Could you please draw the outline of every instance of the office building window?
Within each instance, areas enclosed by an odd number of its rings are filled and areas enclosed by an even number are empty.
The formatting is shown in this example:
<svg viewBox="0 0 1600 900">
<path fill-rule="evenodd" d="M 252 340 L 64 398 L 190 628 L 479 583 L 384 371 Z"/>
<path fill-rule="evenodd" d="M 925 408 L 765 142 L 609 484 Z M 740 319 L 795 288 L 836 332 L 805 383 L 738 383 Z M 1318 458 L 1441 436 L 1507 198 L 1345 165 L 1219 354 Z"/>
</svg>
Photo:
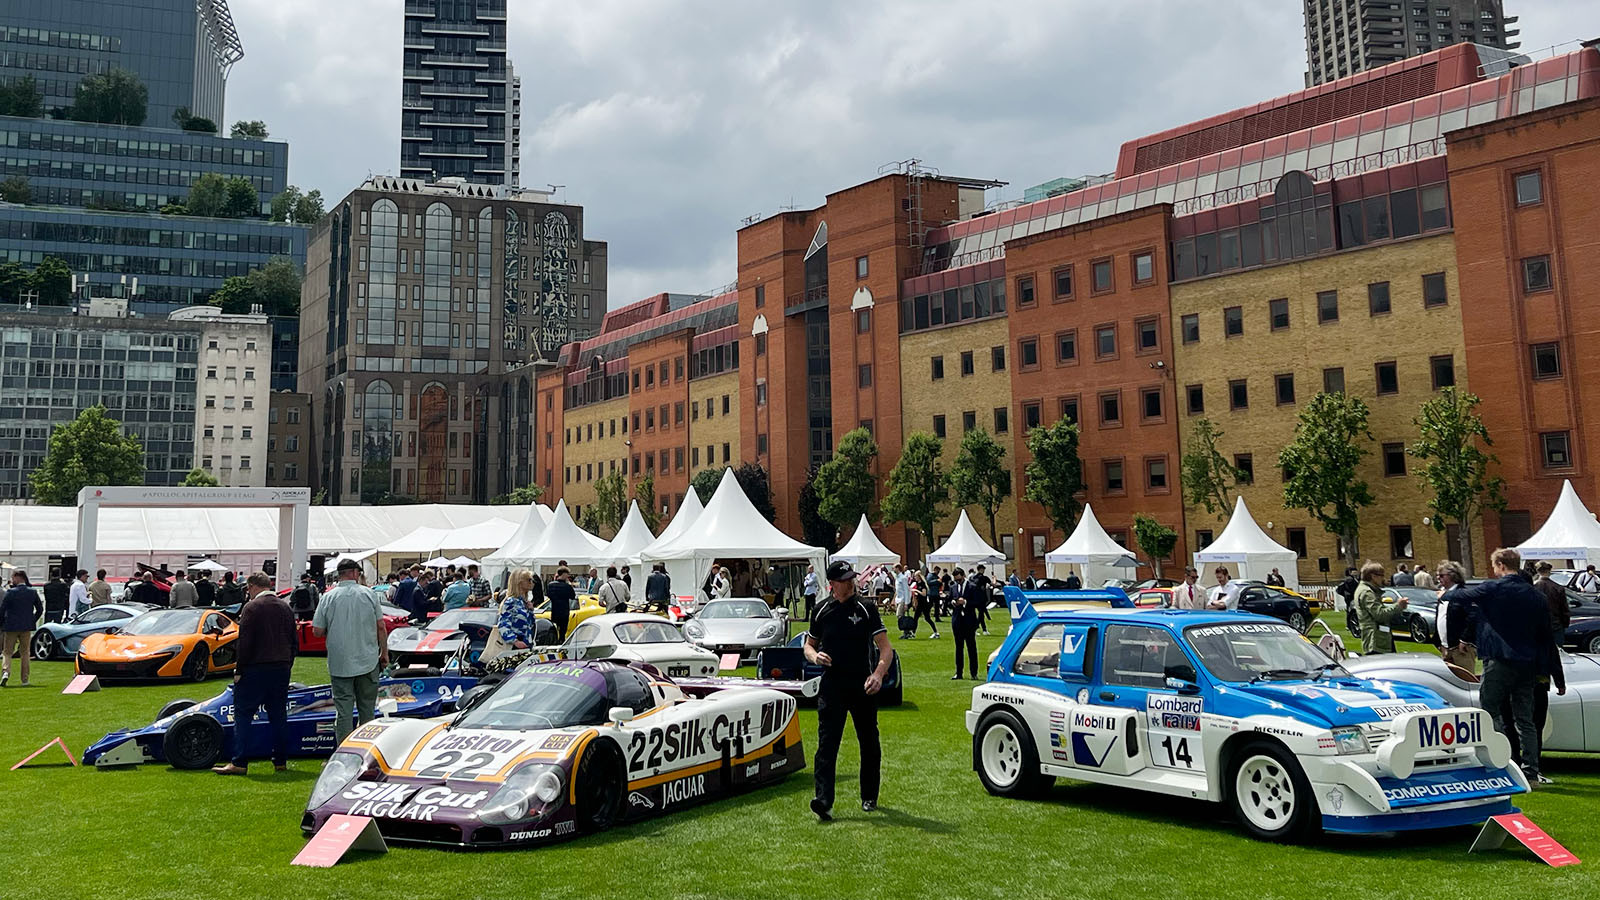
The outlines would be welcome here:
<svg viewBox="0 0 1600 900">
<path fill-rule="evenodd" d="M 1242 313 L 1242 307 L 1236 306 L 1223 309 L 1224 329 L 1224 337 L 1242 336 L 1244 332 Z"/>
<path fill-rule="evenodd" d="M 858 388 L 867 388 L 871 387 L 873 382 L 872 365 L 869 364 L 858 365 Z"/>
<path fill-rule="evenodd" d="M 1229 380 L 1230 410 L 1242 410 L 1248 408 L 1248 391 L 1246 379 Z"/>
<path fill-rule="evenodd" d="M 1342 367 L 1333 367 L 1323 369 L 1323 392 L 1328 393 L 1343 393 L 1345 389 L 1344 371 Z"/>
<path fill-rule="evenodd" d="M 1114 276 L 1112 262 L 1109 258 L 1092 262 L 1092 276 L 1093 280 L 1092 289 L 1094 293 L 1108 292 L 1114 289 Z"/>
<path fill-rule="evenodd" d="M 1287 298 L 1277 298 L 1269 301 L 1269 314 L 1271 322 L 1271 330 L 1275 331 L 1289 328 L 1290 323 L 1289 307 Z"/>
<path fill-rule="evenodd" d="M 1057 364 L 1076 362 L 1076 333 L 1074 329 L 1056 334 Z"/>
<path fill-rule="evenodd" d="M 932 418 L 932 430 L 935 437 L 942 438 L 946 437 L 946 419 L 944 415 L 934 415 Z"/>
<path fill-rule="evenodd" d="M 1541 433 L 1540 437 L 1543 461 L 1543 466 L 1548 469 L 1568 468 L 1572 466 L 1570 451 L 1570 432 L 1566 431 Z"/>
<path fill-rule="evenodd" d="M 1060 415 L 1063 420 L 1075 425 L 1079 423 L 1079 403 L 1078 398 L 1075 396 L 1059 399 Z"/>
<path fill-rule="evenodd" d="M 1275 375 L 1275 387 L 1276 401 L 1278 405 L 1294 404 L 1295 400 L 1295 390 L 1294 375 L 1290 373 Z"/>
<path fill-rule="evenodd" d="M 1100 412 L 1100 424 L 1104 426 L 1121 425 L 1120 412 L 1120 391 L 1103 393 L 1099 396 Z"/>
<path fill-rule="evenodd" d="M 1009 432 L 1009 411 L 1007 407 L 995 407 L 993 411 L 994 432 L 997 434 L 1004 434 Z"/>
<path fill-rule="evenodd" d="M 862 309 L 856 311 L 856 334 L 866 334 L 870 333 L 872 320 L 871 315 L 872 311 L 870 308 Z"/>
<path fill-rule="evenodd" d="M 756 308 L 762 308 L 765 304 L 765 289 L 764 285 L 759 285 L 755 287 L 755 297 L 754 304 Z"/>
<path fill-rule="evenodd" d="M 1103 467 L 1105 494 L 1119 494 L 1125 491 L 1123 464 L 1122 460 L 1104 460 Z"/>
<path fill-rule="evenodd" d="M 1253 454 L 1235 454 L 1233 462 L 1235 467 L 1238 471 L 1238 482 L 1245 484 L 1254 484 Z"/>
<path fill-rule="evenodd" d="M 1291 527 L 1286 529 L 1286 543 L 1289 549 L 1295 552 L 1297 557 L 1303 559 L 1308 557 L 1308 547 L 1305 527 Z"/>
<path fill-rule="evenodd" d="M 1562 373 L 1558 343 L 1551 342 L 1535 344 L 1531 346 L 1533 377 L 1538 379 L 1559 378 Z"/>
<path fill-rule="evenodd" d="M 1430 370 L 1433 389 L 1437 391 L 1445 387 L 1451 387 L 1455 385 L 1455 377 L 1453 359 L 1453 355 L 1430 357 Z"/>
<path fill-rule="evenodd" d="M 975 368 L 974 355 L 972 351 L 962 351 L 959 358 L 960 372 L 961 376 L 969 376 L 975 374 Z"/>
<path fill-rule="evenodd" d="M 1542 177 L 1539 169 L 1516 174 L 1514 178 L 1516 202 L 1518 206 L 1537 204 L 1542 202 Z"/>
<path fill-rule="evenodd" d="M 1390 288 L 1389 282 L 1376 282 L 1368 284 L 1369 314 L 1373 316 L 1384 315 L 1391 313 Z"/>
<path fill-rule="evenodd" d="M 1391 557 L 1395 559 L 1411 559 L 1414 555 L 1414 549 L 1412 535 L 1412 529 L 1410 525 L 1390 525 Z"/>
<path fill-rule="evenodd" d="M 1146 476 L 1146 489 L 1150 491 L 1164 491 L 1168 489 L 1167 472 L 1167 461 L 1163 458 L 1145 460 Z"/>
<path fill-rule="evenodd" d="M 1425 274 L 1422 277 L 1422 284 L 1424 307 L 1429 308 L 1446 305 L 1448 300 L 1445 272 Z"/>
<path fill-rule="evenodd" d="M 1397 477 L 1406 475 L 1406 456 L 1404 443 L 1392 442 L 1383 444 L 1381 450 L 1383 466 L 1383 472 L 1386 477 Z"/>
<path fill-rule="evenodd" d="M 964 411 L 962 414 L 962 429 L 964 434 L 973 430 L 977 427 L 976 416 L 975 411 Z"/>
<path fill-rule="evenodd" d="M 1033 277 L 1019 277 L 1016 282 L 1016 289 L 1018 297 L 1018 306 L 1023 307 L 1030 307 L 1036 304 L 1035 282 Z"/>
<path fill-rule="evenodd" d="M 930 361 L 931 371 L 931 379 L 935 381 L 943 380 L 944 376 L 944 359 L 941 354 L 940 356 L 931 357 Z"/>
<path fill-rule="evenodd" d="M 1096 341 L 1096 358 L 1101 359 L 1113 358 L 1117 356 L 1116 325 L 1103 325 L 1096 327 L 1095 333 Z"/>
<path fill-rule="evenodd" d="M 1203 386 L 1199 384 L 1194 384 L 1186 386 L 1187 408 L 1190 415 L 1204 414 L 1204 393 Z"/>
<path fill-rule="evenodd" d="M 1073 276 L 1073 270 L 1071 266 L 1067 266 L 1054 271 L 1053 275 L 1054 285 L 1054 299 L 1058 301 L 1072 299 L 1074 283 Z"/>
<path fill-rule="evenodd" d="M 860 256 L 856 258 L 856 276 L 859 280 L 868 277 L 869 266 L 868 256 Z"/>
<path fill-rule="evenodd" d="M 999 345 L 991 347 L 991 372 L 1002 372 L 1006 370 L 1006 349 L 1004 345 Z"/>
<path fill-rule="evenodd" d="M 1187 314 L 1182 316 L 1181 321 L 1182 341 L 1185 345 L 1200 341 L 1200 326 L 1198 314 Z"/>
<path fill-rule="evenodd" d="M 1040 404 L 1035 401 L 1022 404 L 1023 420 L 1025 429 L 1030 430 L 1039 426 L 1041 422 L 1041 417 Z"/>
<path fill-rule="evenodd" d="M 1524 292 L 1529 293 L 1543 291 L 1551 289 L 1550 259 L 1548 255 L 1543 255 L 1522 259 L 1522 265 Z"/>
<path fill-rule="evenodd" d="M 1375 365 L 1375 373 L 1376 391 L 1378 395 L 1389 395 L 1398 393 L 1397 363 L 1393 362 L 1380 362 Z"/>
<path fill-rule="evenodd" d="M 1019 359 L 1022 370 L 1026 371 L 1037 369 L 1039 364 L 1037 338 L 1024 338 L 1019 341 Z"/>
<path fill-rule="evenodd" d="M 1137 253 L 1132 256 L 1132 263 L 1133 279 L 1136 284 L 1148 283 L 1154 279 L 1154 273 L 1153 252 L 1146 251 Z"/>
<path fill-rule="evenodd" d="M 1159 420 L 1164 416 L 1162 388 L 1150 388 L 1141 390 L 1141 409 L 1142 417 L 1146 420 Z"/>
<path fill-rule="evenodd" d="M 1142 352 L 1148 352 L 1157 350 L 1159 344 L 1157 319 L 1146 319 L 1135 322 L 1137 341 L 1137 351 Z"/>
</svg>

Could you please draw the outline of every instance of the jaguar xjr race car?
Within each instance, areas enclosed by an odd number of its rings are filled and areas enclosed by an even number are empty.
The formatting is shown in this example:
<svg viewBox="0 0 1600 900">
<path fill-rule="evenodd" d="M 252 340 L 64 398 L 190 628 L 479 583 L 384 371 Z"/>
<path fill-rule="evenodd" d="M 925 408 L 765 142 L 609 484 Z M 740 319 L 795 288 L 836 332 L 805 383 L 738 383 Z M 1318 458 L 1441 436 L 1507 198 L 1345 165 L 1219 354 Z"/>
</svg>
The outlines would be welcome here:
<svg viewBox="0 0 1600 900">
<path fill-rule="evenodd" d="M 527 846 L 606 829 L 616 823 L 667 812 L 730 792 L 775 782 L 805 766 L 795 699 L 777 691 L 735 686 L 694 698 L 650 665 L 624 660 L 575 660 L 525 663 L 504 681 L 466 697 L 459 715 L 426 720 L 384 718 L 361 726 L 331 755 L 307 803 L 301 826 L 309 835 L 336 813 L 373 817 L 386 840 L 472 847 Z"/>
<path fill-rule="evenodd" d="M 1450 705 L 1432 690 L 1402 682 L 1356 678 L 1281 621 L 1237 612 L 1113 609 L 1039 613 L 1022 601 L 1011 633 L 989 669 L 989 683 L 975 688 L 965 724 L 973 735 L 973 763 L 987 791 L 1006 796 L 1039 793 L 1058 777 L 1227 803 L 1241 824 L 1257 838 L 1278 841 L 1304 840 L 1319 832 L 1385 832 L 1472 824 L 1511 810 L 1511 796 L 1529 790 L 1525 776 L 1511 761 L 1510 745 L 1483 709 Z"/>
</svg>

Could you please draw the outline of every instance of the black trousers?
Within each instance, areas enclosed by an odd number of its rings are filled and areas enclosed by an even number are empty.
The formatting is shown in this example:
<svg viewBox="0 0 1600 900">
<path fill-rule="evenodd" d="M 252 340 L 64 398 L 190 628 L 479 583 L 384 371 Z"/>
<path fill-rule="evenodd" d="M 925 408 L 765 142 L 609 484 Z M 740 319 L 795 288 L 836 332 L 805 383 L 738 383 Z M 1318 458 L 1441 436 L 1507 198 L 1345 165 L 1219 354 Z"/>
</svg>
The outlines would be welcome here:
<svg viewBox="0 0 1600 900">
<path fill-rule="evenodd" d="M 976 628 L 959 628 L 953 630 L 955 653 L 955 675 L 960 676 L 962 672 L 962 662 L 963 650 L 966 650 L 970 664 L 970 671 L 973 677 L 978 676 L 978 657 L 976 639 Z"/>
<path fill-rule="evenodd" d="M 288 745 L 287 710 L 287 691 L 290 681 L 291 665 L 244 666 L 240 671 L 240 680 L 233 685 L 234 715 L 232 764 L 242 768 L 248 765 L 248 729 L 258 709 L 265 708 L 272 735 L 272 762 L 279 766 L 286 765 Z"/>
<path fill-rule="evenodd" d="M 817 595 L 813 594 L 804 594 L 805 618 L 809 623 L 812 619 L 815 608 Z"/>
<path fill-rule="evenodd" d="M 563 643 L 566 637 L 570 613 L 567 609 L 556 609 L 552 608 L 550 621 L 557 631 L 556 643 Z"/>
<path fill-rule="evenodd" d="M 865 676 L 857 680 L 850 676 L 848 684 L 830 685 L 829 677 L 825 675 L 818 699 L 818 746 L 813 757 L 815 796 L 831 808 L 835 797 L 835 777 L 837 757 L 847 715 L 853 720 L 860 750 L 860 796 L 863 801 L 877 801 L 881 778 L 881 751 L 877 721 L 878 701 L 876 696 L 866 694 L 862 687 Z"/>
<path fill-rule="evenodd" d="M 938 630 L 937 625 L 932 617 L 932 609 L 930 604 L 924 604 L 919 611 L 919 615 L 921 619 L 927 621 L 931 628 L 936 634 Z"/>
</svg>

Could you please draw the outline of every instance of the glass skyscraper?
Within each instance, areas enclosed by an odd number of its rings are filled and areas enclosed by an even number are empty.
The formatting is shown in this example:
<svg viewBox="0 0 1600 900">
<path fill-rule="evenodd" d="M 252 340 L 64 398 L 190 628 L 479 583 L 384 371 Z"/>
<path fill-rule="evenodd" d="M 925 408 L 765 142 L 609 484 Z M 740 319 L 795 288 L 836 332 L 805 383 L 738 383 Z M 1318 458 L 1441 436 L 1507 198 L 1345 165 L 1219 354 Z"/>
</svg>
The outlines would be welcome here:
<svg viewBox="0 0 1600 900">
<path fill-rule="evenodd" d="M 401 177 L 435 180 L 452 176 L 473 183 L 515 186 L 520 183 L 520 86 L 506 55 L 506 0 L 404 0 Z"/>
</svg>

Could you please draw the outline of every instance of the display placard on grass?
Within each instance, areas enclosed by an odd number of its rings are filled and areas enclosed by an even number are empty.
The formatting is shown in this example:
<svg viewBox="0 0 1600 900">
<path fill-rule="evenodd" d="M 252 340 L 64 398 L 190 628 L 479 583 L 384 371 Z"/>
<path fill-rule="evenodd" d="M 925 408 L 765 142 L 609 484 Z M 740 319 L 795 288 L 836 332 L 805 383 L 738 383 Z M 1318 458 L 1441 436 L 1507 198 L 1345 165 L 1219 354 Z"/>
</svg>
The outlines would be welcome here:
<svg viewBox="0 0 1600 900">
<path fill-rule="evenodd" d="M 349 850 L 353 849 L 381 853 L 387 852 L 387 846 L 374 820 L 369 817 L 335 814 L 312 836 L 304 848 L 292 861 L 292 865 L 315 867 L 331 867 L 337 864 Z"/>
<path fill-rule="evenodd" d="M 1468 852 L 1497 849 L 1503 846 L 1508 837 L 1514 838 L 1544 862 L 1553 867 L 1576 865 L 1581 861 L 1521 813 L 1492 816 L 1484 825 Z"/>
</svg>

